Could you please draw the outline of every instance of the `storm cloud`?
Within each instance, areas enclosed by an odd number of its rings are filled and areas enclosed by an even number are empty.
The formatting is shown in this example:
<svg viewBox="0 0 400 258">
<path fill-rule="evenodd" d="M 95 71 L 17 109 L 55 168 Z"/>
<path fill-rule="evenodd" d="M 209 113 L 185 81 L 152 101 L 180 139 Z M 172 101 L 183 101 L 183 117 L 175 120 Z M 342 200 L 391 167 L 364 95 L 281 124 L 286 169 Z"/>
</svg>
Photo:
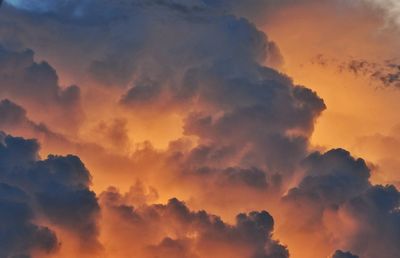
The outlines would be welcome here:
<svg viewBox="0 0 400 258">
<path fill-rule="evenodd" d="M 41 160 L 38 154 L 39 146 L 36 141 L 15 137 L 1 133 L 0 156 L 0 166 L 1 170 L 0 177 L 2 196 L 2 217 L 1 222 L 3 226 L 1 230 L 1 237 L 8 240 L 2 241 L 6 257 L 14 255 L 29 255 L 37 249 L 46 253 L 56 250 L 58 246 L 58 241 L 54 232 L 49 227 L 37 225 L 35 221 L 45 221 L 64 230 L 69 231 L 85 242 L 85 247 L 81 246 L 82 250 L 92 250 L 100 246 L 97 240 L 97 220 L 99 208 L 94 192 L 89 191 L 90 175 L 80 160 L 74 156 L 49 156 L 46 160 Z"/>
<path fill-rule="evenodd" d="M 284 62 L 279 45 L 257 26 L 261 13 L 270 14 L 279 8 L 316 1 L 257 1 L 159 0 L 9 1 L 2 8 L 0 18 L 0 127 L 4 132 L 0 138 L 0 211 L 4 211 L 0 217 L 0 248 L 6 257 L 31 256 L 79 257 L 86 256 L 124 257 L 207 258 L 212 257 L 261 258 L 315 257 L 356 258 L 356 254 L 364 258 L 395 258 L 398 253 L 399 225 L 399 191 L 392 185 L 375 185 L 371 178 L 374 172 L 367 161 L 341 148 L 324 151 L 311 143 L 316 123 L 327 106 L 318 93 L 278 70 L 284 70 Z M 75 142 L 67 147 L 66 153 L 79 153 L 81 158 L 75 155 L 49 155 L 43 160 L 38 141 L 11 136 L 7 132 L 39 138 L 47 148 L 49 138 Z M 398 67 L 392 64 L 395 71 L 374 75 L 396 88 Z M 352 63 L 347 69 L 363 73 L 364 63 Z M 91 189 L 92 177 L 80 158 L 91 167 L 97 192 Z M 341 1 L 321 1 L 337 5 Z M 157 139 L 165 144 L 157 146 Z M 107 189 L 104 185 L 116 185 Z"/>
</svg>

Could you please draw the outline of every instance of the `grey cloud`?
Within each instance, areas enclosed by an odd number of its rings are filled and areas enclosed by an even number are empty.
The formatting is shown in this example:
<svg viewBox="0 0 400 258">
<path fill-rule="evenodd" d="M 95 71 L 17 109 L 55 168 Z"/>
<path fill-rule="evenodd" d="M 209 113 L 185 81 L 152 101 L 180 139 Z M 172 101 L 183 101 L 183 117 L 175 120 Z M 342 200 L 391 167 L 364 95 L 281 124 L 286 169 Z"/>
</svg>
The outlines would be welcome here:
<svg viewBox="0 0 400 258">
<path fill-rule="evenodd" d="M 312 59 L 311 63 L 326 68 L 333 68 L 340 73 L 344 73 L 344 72 L 352 74 L 357 77 L 362 77 L 366 78 L 370 80 L 374 86 L 381 87 L 385 87 L 400 88 L 400 65 L 397 59 L 391 60 L 385 60 L 381 62 L 376 62 L 364 59 L 351 59 L 343 61 L 328 57 L 320 54 Z"/>
<path fill-rule="evenodd" d="M 0 126 L 4 128 L 5 127 L 10 127 L 21 124 L 25 123 L 27 121 L 26 112 L 22 107 L 14 103 L 7 99 L 5 99 L 0 102 Z"/>
<path fill-rule="evenodd" d="M 74 65 L 61 65 L 67 68 L 81 68 L 73 74 L 89 70 L 95 80 L 101 83 L 123 86 L 133 85 L 121 98 L 121 104 L 129 109 L 147 109 L 177 112 L 186 118 L 184 127 L 186 135 L 199 137 L 202 144 L 210 148 L 229 148 L 236 151 L 237 163 L 230 166 L 246 168 L 256 167 L 261 171 L 273 174 L 289 174 L 308 151 L 308 139 L 313 129 L 314 121 L 325 108 L 323 101 L 315 93 L 305 87 L 294 85 L 290 78 L 262 65 L 264 61 L 279 62 L 279 51 L 276 45 L 249 20 L 229 14 L 230 5 L 225 2 L 216 3 L 211 1 L 123 1 L 104 8 L 106 1 L 90 1 L 83 3 L 71 0 L 67 4 L 59 3 L 55 9 L 50 5 L 48 16 L 31 12 L 32 17 L 39 17 L 35 24 L 51 25 L 59 32 L 53 37 L 55 49 L 49 48 L 47 52 L 64 53 L 62 63 L 74 57 Z M 16 10 L 8 10 L 5 20 L 12 19 L 18 28 L 30 27 L 30 17 Z M 45 38 L 42 30 L 31 28 L 39 33 L 36 38 Z M 32 46 L 39 52 L 45 52 L 39 47 Z M 76 66 L 76 59 L 82 61 Z M 59 46 L 63 51 L 57 51 Z"/>
<path fill-rule="evenodd" d="M 393 258 L 397 257 L 399 252 L 398 240 L 400 236 L 400 214 L 399 210 L 400 202 L 400 194 L 396 188 L 390 185 L 386 186 L 377 185 L 372 187 L 362 194 L 349 200 L 340 210 L 350 215 L 350 217 L 360 225 L 357 231 L 352 234 L 349 242 L 351 249 L 362 257 L 369 258 L 378 257 Z"/>
<path fill-rule="evenodd" d="M 369 181 L 370 174 L 370 170 L 367 166 L 364 160 L 353 158 L 350 153 L 342 149 L 334 149 L 322 154 L 317 152 L 310 155 L 304 162 L 304 166 L 306 170 L 305 176 L 296 188 L 292 189 L 285 198 L 288 200 L 295 200 L 305 198 L 322 204 L 327 207 L 331 205 L 339 205 L 351 198 L 367 190 L 371 185 Z"/>
<path fill-rule="evenodd" d="M 0 232 L 0 257 L 29 257 L 32 251 L 40 252 L 44 254 L 55 252 L 58 247 L 58 241 L 54 233 L 48 228 L 33 223 L 34 213 L 30 205 L 30 201 L 29 197 L 25 192 L 18 188 L 4 183 L 0 183 L 0 223 L 1 227 Z"/>
<path fill-rule="evenodd" d="M 352 254 L 353 253 L 348 252 L 344 252 L 340 250 L 337 250 L 332 256 L 332 258 L 358 258 L 360 257 Z"/>
<path fill-rule="evenodd" d="M 50 251 L 54 249 L 56 245 L 55 235 L 48 228 L 41 228 L 33 224 L 28 224 L 33 218 L 38 219 L 42 216 L 58 226 L 74 234 L 86 245 L 82 250 L 93 250 L 99 248 L 100 244 L 97 239 L 98 232 L 97 223 L 99 208 L 95 194 L 89 190 L 90 174 L 77 156 L 50 156 L 44 160 L 40 160 L 38 155 L 39 145 L 35 140 L 26 140 L 22 138 L 1 134 L 0 154 L 0 181 L 4 189 L 13 193 L 19 193 L 19 197 L 15 194 L 11 196 L 16 204 L 10 203 L 17 209 L 16 214 L 21 209 L 21 219 L 9 218 L 9 222 L 2 220 L 0 223 L 9 224 L 11 230 L 22 230 L 26 227 L 32 232 L 25 236 L 16 233 L 16 237 L 21 237 L 21 243 L 26 246 L 20 246 L 22 254 L 30 254 L 31 249 L 37 245 L 46 247 L 45 250 Z M 8 246 L 18 245 L 19 240 L 10 238 Z M 2 212 L 7 212 L 6 206 L 10 204 L 6 202 L 2 208 Z M 3 196 L 8 198 L 9 194 L 4 192 Z M 21 204 L 18 198 L 25 198 Z M 44 238 L 36 238 L 42 234 Z M 11 184 L 14 188 L 6 187 Z M 28 239 L 33 236 L 34 240 Z M 30 242 L 33 247 L 29 247 Z"/>
<path fill-rule="evenodd" d="M 52 122 L 56 121 L 61 125 L 59 129 L 71 128 L 71 124 L 76 125 L 80 120 L 82 116 L 82 111 L 80 105 L 80 91 L 78 87 L 73 85 L 63 89 L 59 84 L 58 76 L 55 70 L 48 63 L 44 62 L 39 63 L 34 60 L 34 53 L 32 50 L 18 51 L 12 51 L 0 46 L 0 97 L 11 99 L 29 108 L 34 115 L 48 122 Z M 17 112 L 14 106 L 15 113 L 21 118 L 23 115 L 21 110 Z M 56 112 L 48 112 L 50 106 Z M 2 104 L 4 109 L 7 103 L 3 102 Z M 7 108 L 12 108 L 9 104 Z M 48 116 L 43 116 L 44 112 Z M 17 121 L 9 121 L 14 123 Z"/>
<path fill-rule="evenodd" d="M 79 98 L 79 87 L 71 86 L 63 91 L 58 84 L 58 77 L 55 70 L 46 62 L 38 63 L 34 61 L 34 52 L 31 50 L 27 50 L 23 52 L 15 52 L 0 48 L 0 63 L 1 69 L 0 73 L 1 87 L 1 93 L 5 95 L 8 94 L 14 97 L 27 97 L 39 102 L 43 102 L 47 104 L 52 103 L 63 105 L 69 105 L 76 104 Z"/>
<path fill-rule="evenodd" d="M 56 146 L 55 148 L 62 146 L 69 148 L 73 146 L 72 142 L 67 139 L 64 135 L 57 133 L 51 130 L 46 124 L 42 123 L 37 123 L 33 121 L 28 117 L 28 113 L 23 107 L 8 99 L 4 99 L 0 101 L 0 130 L 12 134 L 23 135 L 26 137 L 32 137 L 38 139 L 48 147 Z"/>
<path fill-rule="evenodd" d="M 348 249 L 362 257 L 371 258 L 376 257 L 395 258 L 399 251 L 396 242 L 399 237 L 400 228 L 398 207 L 400 203 L 400 194 L 394 186 L 389 186 L 372 185 L 369 180 L 370 171 L 364 160 L 352 157 L 349 152 L 341 149 L 327 151 L 325 154 L 316 153 L 312 154 L 304 161 L 305 175 L 297 187 L 290 190 L 283 200 L 290 207 L 289 212 L 297 218 L 293 233 L 296 231 L 295 227 L 300 230 L 303 226 L 317 230 L 324 226 L 327 214 L 335 214 L 333 219 L 339 221 L 337 225 L 343 224 L 343 229 L 330 228 L 328 232 L 323 241 L 333 241 L 340 238 Z M 338 252 L 332 257 L 358 257 L 348 253 Z M 346 223 L 354 223 L 355 227 L 347 233 Z M 345 221 L 340 221 L 345 217 Z M 333 239 L 329 238 L 333 235 Z"/>
</svg>

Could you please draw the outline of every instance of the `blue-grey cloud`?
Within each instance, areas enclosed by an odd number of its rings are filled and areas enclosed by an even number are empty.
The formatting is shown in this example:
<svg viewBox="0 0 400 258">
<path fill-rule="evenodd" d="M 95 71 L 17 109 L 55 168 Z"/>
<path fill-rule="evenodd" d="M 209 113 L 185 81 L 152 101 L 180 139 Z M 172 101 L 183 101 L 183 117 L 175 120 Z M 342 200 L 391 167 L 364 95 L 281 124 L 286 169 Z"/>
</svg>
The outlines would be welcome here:
<svg viewBox="0 0 400 258">
<path fill-rule="evenodd" d="M 297 218 L 295 223 L 289 223 L 293 226 L 292 234 L 304 227 L 317 231 L 324 226 L 327 214 L 336 214 L 336 220 L 340 221 L 344 217 L 356 226 L 348 233 L 346 227 L 335 229 L 346 231 L 343 235 L 333 229 L 332 233 L 327 233 L 322 241 L 332 241 L 331 236 L 343 238 L 342 242 L 348 250 L 363 257 L 370 258 L 376 257 L 395 258 L 399 251 L 396 242 L 399 236 L 400 229 L 398 208 L 400 199 L 400 194 L 394 186 L 389 186 L 372 185 L 369 180 L 370 171 L 364 160 L 352 157 L 349 152 L 341 149 L 335 149 L 322 154 L 318 153 L 311 154 L 304 162 L 305 175 L 296 188 L 291 189 L 283 199 L 284 203 L 290 206 L 289 211 L 293 217 Z M 337 252 L 334 257 L 358 257 L 345 253 Z"/>
<path fill-rule="evenodd" d="M 29 196 L 22 190 L 16 187 L 4 183 L 0 183 L 0 235 L 0 257 L 31 257 L 30 255 L 32 251 L 39 252 L 46 254 L 55 252 L 59 245 L 55 233 L 46 227 L 38 225 L 33 222 L 34 217 L 34 213 L 31 207 L 31 201 Z"/>
<path fill-rule="evenodd" d="M 351 254 L 353 253 L 348 252 L 344 252 L 340 250 L 337 250 L 332 256 L 332 258 L 359 258 L 358 256 Z"/>
<path fill-rule="evenodd" d="M 15 254 L 28 254 L 36 249 L 48 252 L 55 250 L 59 246 L 55 236 L 51 229 L 33 224 L 34 219 L 45 219 L 71 233 L 75 234 L 82 244 L 82 250 L 93 250 L 100 247 L 97 237 L 98 233 L 97 220 L 100 209 L 94 192 L 89 190 L 91 176 L 77 156 L 50 156 L 44 160 L 39 159 L 38 151 L 40 147 L 36 141 L 15 137 L 1 133 L 0 138 L 0 180 L 3 200 L 1 212 L 5 217 L 0 220 L 6 227 L 0 229 L 0 235 L 5 237 L 9 234 L 10 238 L 5 242 L 1 241 L 4 246 L 1 250 L 7 252 L 5 257 Z"/>
</svg>

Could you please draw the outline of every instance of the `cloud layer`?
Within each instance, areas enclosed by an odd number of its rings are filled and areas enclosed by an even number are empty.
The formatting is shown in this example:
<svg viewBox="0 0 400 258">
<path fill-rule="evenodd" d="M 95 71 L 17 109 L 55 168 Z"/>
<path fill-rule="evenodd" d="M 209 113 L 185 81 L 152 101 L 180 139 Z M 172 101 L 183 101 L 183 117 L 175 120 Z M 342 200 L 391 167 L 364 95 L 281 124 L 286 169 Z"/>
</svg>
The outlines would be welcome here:
<svg viewBox="0 0 400 258">
<path fill-rule="evenodd" d="M 396 258 L 400 251 L 397 244 L 400 237 L 399 193 L 395 186 L 373 184 L 374 171 L 368 162 L 341 148 L 324 151 L 309 144 L 317 120 L 327 107 L 317 93 L 277 70 L 283 67 L 282 54 L 278 45 L 256 26 L 260 13 L 316 2 L 310 0 L 295 4 L 291 1 L 251 1 L 251 6 L 243 1 L 173 0 L 76 1 L 10 1 L 4 5 L 0 20 L 0 129 L 6 131 L 0 135 L 0 226 L 0 257 L 130 257 L 139 255 L 144 258 L 166 257 L 201 258 L 221 257 L 246 258 L 326 257 L 339 258 Z M 49 152 L 76 153 L 63 156 L 51 154 L 45 159 L 40 157 Z M 167 139 L 164 147 L 156 146 L 156 136 Z M 29 137 L 39 138 L 46 150 L 41 152 L 38 142 Z M 355 63 L 355 73 L 366 66 Z M 81 159 L 91 168 L 91 175 Z M 339 6 L 339 1 L 326 1 Z"/>
</svg>

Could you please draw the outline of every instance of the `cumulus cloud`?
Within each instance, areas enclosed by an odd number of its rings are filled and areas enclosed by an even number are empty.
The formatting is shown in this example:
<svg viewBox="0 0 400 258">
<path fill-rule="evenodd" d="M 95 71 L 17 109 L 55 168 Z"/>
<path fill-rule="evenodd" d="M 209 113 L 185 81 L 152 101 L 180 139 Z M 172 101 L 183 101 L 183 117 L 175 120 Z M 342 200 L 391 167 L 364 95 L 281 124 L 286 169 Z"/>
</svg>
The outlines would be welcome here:
<svg viewBox="0 0 400 258">
<path fill-rule="evenodd" d="M 163 156 L 175 161 L 174 167 L 178 174 L 196 174 L 208 181 L 223 185 L 242 185 L 259 189 L 267 187 L 267 181 L 281 182 L 291 177 L 297 165 L 308 153 L 309 141 L 315 120 L 325 108 L 324 102 L 312 91 L 300 85 L 295 85 L 289 77 L 263 65 L 265 63 L 280 63 L 280 54 L 277 45 L 248 20 L 229 14 L 230 7 L 224 2 L 216 3 L 208 1 L 132 1 L 115 1 L 111 6 L 108 1 L 71 1 L 63 2 L 33 1 L 27 10 L 19 10 L 20 4 L 14 4 L 17 9 L 7 5 L 3 22 L 12 21 L 16 26 L 4 30 L 5 38 L 13 42 L 17 41 L 23 46 L 28 44 L 41 56 L 45 56 L 62 68 L 65 74 L 76 76 L 83 74 L 98 85 L 117 86 L 120 97 L 119 105 L 128 113 L 144 113 L 143 119 L 152 120 L 152 114 L 176 114 L 183 122 L 183 136 L 198 140 L 190 150 L 168 150 Z M 197 163 L 193 156 L 199 149 L 222 156 L 210 156 L 209 163 Z M 46 50 L 40 42 L 50 37 L 54 44 Z M 59 88 L 51 87 L 58 99 L 63 95 Z M 10 34 L 25 37 L 10 40 Z M 35 31 L 34 35 L 20 32 L 26 30 Z M 104 134 L 113 133 L 109 129 L 104 128 Z M 25 54 L 31 61 L 32 51 Z M 118 132 L 125 142 L 126 134 Z M 52 82 L 56 79 L 55 73 L 51 73 Z M 198 171 L 208 171 L 208 173 L 190 173 Z M 50 30 L 56 34 L 49 35 Z"/>
<path fill-rule="evenodd" d="M 398 252 L 395 242 L 398 237 L 399 227 L 398 222 L 399 193 L 394 186 L 389 186 L 372 185 L 369 181 L 370 171 L 364 160 L 354 158 L 346 151 L 339 149 L 329 151 L 325 154 L 315 153 L 310 155 L 304 162 L 305 170 L 305 175 L 297 187 L 290 190 L 283 200 L 289 207 L 288 211 L 293 219 L 288 220 L 289 231 L 294 235 L 302 235 L 303 228 L 318 231 L 323 227 L 327 230 L 317 238 L 322 242 L 331 247 L 339 245 L 363 257 L 395 257 Z M 357 257 L 350 254 L 338 251 L 333 257 Z M 297 222 L 292 223 L 295 217 Z"/>
<path fill-rule="evenodd" d="M 346 217 L 350 219 L 350 223 L 353 223 L 355 230 L 349 233 L 347 241 L 349 248 L 362 257 L 370 258 L 380 256 L 390 258 L 398 257 L 399 249 L 397 242 L 400 232 L 400 218 L 399 207 L 400 195 L 397 189 L 393 186 L 382 186 L 378 185 L 372 187 L 363 193 L 351 199 L 342 206 L 338 211 L 340 219 Z"/>
<path fill-rule="evenodd" d="M 90 175 L 80 160 L 74 156 L 50 156 L 44 160 L 39 159 L 38 153 L 39 147 L 37 141 L 14 137 L 1 133 L 0 138 L 0 166 L 1 170 L 0 177 L 2 195 L 1 200 L 2 227 L 0 235 L 5 239 L 2 243 L 6 258 L 15 255 L 32 255 L 36 249 L 45 253 L 56 250 L 58 246 L 58 241 L 53 230 L 61 229 L 70 232 L 80 239 L 83 246 L 81 250 L 93 250 L 99 247 L 97 236 L 98 232 L 97 223 L 99 208 L 96 198 L 95 193 L 89 190 Z M 35 221 L 47 222 L 48 227 L 38 225 Z M 51 229 L 54 225 L 55 229 Z"/>
<path fill-rule="evenodd" d="M 65 88 L 61 88 L 58 81 L 58 76 L 55 70 L 48 63 L 44 62 L 39 63 L 34 60 L 34 53 L 32 50 L 18 51 L 12 51 L 2 47 L 0 49 L 0 96 L 3 98 L 8 98 L 16 101 L 37 112 L 33 112 L 38 118 L 48 122 L 58 122 L 62 127 L 58 125 L 58 129 L 67 127 L 71 129 L 71 120 L 75 125 L 80 119 L 81 114 L 80 105 L 80 89 L 76 86 L 70 86 Z M 51 106 L 56 112 L 46 112 Z M 42 116 L 45 111 L 48 116 Z M 21 111 L 17 114 L 21 116 Z"/>
<path fill-rule="evenodd" d="M 279 47 L 249 20 L 231 14 L 246 13 L 251 14 L 278 5 L 290 5 L 292 1 L 251 1 L 255 5 L 247 10 L 243 1 L 167 1 L 137 0 L 115 1 L 95 0 L 81 1 L 13 1 L 9 0 L 0 19 L 0 34 L 5 48 L 0 50 L 0 97 L 7 98 L 0 103 L 0 125 L 8 130 L 25 127 L 35 130 L 46 129 L 33 121 L 48 120 L 46 110 L 55 107 L 54 116 L 66 120 L 69 125 L 75 125 L 80 112 L 80 90 L 77 86 L 61 87 L 56 70 L 47 63 L 35 61 L 34 53 L 49 60 L 69 79 L 83 82 L 88 104 L 94 110 L 88 123 L 94 124 L 99 137 L 88 134 L 97 144 L 80 145 L 84 157 L 91 156 L 109 175 L 101 180 L 107 184 L 125 172 L 122 183 L 129 184 L 137 178 L 160 188 L 161 197 L 186 197 L 187 204 L 173 198 L 166 204 L 153 204 L 160 195 L 153 189 L 147 193 L 139 183 L 126 195 L 121 195 L 114 187 L 102 193 L 98 204 L 94 191 L 90 190 L 90 175 L 78 157 L 52 155 L 42 161 L 38 156 L 38 145 L 35 141 L 3 135 L 0 151 L 0 183 L 14 187 L 29 198 L 23 201 L 31 215 L 25 215 L 16 223 L 31 232 L 21 248 L 10 245 L 9 253 L 15 255 L 57 251 L 59 231 L 74 235 L 75 239 L 90 250 L 99 248 L 99 238 L 104 242 L 104 253 L 114 257 L 130 257 L 139 253 L 143 257 L 175 257 L 198 258 L 217 257 L 282 258 L 289 257 L 289 249 L 273 239 L 274 221 L 268 211 L 254 212 L 254 207 L 274 206 L 282 233 L 290 244 L 298 236 L 316 244 L 312 246 L 293 245 L 309 254 L 298 257 L 327 256 L 340 247 L 367 258 L 380 257 L 392 258 L 398 250 L 393 239 L 398 239 L 398 192 L 394 187 L 373 186 L 370 181 L 370 170 L 364 160 L 356 158 L 343 149 L 311 153 L 309 141 L 316 120 L 326 107 L 323 100 L 314 92 L 274 69 L 282 62 Z M 131 148 L 129 129 L 132 116 L 156 123 L 161 116 L 175 115 L 182 123 L 182 134 L 161 151 L 146 141 L 141 147 Z M 192 211 L 193 206 L 226 212 L 227 217 L 240 212 L 234 223 L 228 223 L 207 211 Z M 32 241 L 37 234 L 44 234 L 45 243 Z M 333 257 L 355 257 L 338 250 Z M 377 241 L 379 232 L 384 232 L 386 241 Z M 103 231 L 99 232 L 100 206 L 102 210 L 101 224 Z M 48 123 L 62 129 L 56 119 Z M 158 122 L 160 132 L 169 126 Z M 114 112 L 127 114 L 120 120 Z M 111 115 L 104 115 L 99 111 L 107 110 Z"/>
<path fill-rule="evenodd" d="M 288 194 L 285 198 L 289 200 L 294 200 L 304 198 L 317 202 L 325 206 L 337 205 L 342 203 L 352 197 L 363 192 L 371 186 L 369 180 L 370 174 L 370 170 L 367 166 L 364 160 L 353 158 L 350 153 L 342 149 L 331 150 L 322 155 L 318 152 L 310 155 L 304 162 L 306 169 L 305 176 L 296 188 L 290 190 Z"/>
<path fill-rule="evenodd" d="M 107 230 L 115 236 L 108 240 L 113 243 L 109 244 L 118 250 L 113 253 L 116 257 L 123 257 L 139 253 L 144 257 L 213 257 L 217 256 L 226 257 L 248 257 L 279 258 L 289 257 L 288 250 L 278 242 L 272 239 L 272 235 L 274 224 L 273 218 L 265 211 L 237 215 L 235 224 L 231 225 L 224 222 L 218 217 L 203 211 L 192 211 L 182 202 L 176 199 L 170 199 L 166 205 L 157 204 L 134 207 L 124 201 L 123 197 L 114 187 L 103 193 L 100 198 L 105 208 L 104 215 L 106 220 L 117 218 L 122 225 L 116 226 L 108 223 Z M 134 243 L 127 243 L 123 238 L 132 238 L 139 239 Z M 139 233 L 141 237 L 137 238 Z"/>
</svg>

